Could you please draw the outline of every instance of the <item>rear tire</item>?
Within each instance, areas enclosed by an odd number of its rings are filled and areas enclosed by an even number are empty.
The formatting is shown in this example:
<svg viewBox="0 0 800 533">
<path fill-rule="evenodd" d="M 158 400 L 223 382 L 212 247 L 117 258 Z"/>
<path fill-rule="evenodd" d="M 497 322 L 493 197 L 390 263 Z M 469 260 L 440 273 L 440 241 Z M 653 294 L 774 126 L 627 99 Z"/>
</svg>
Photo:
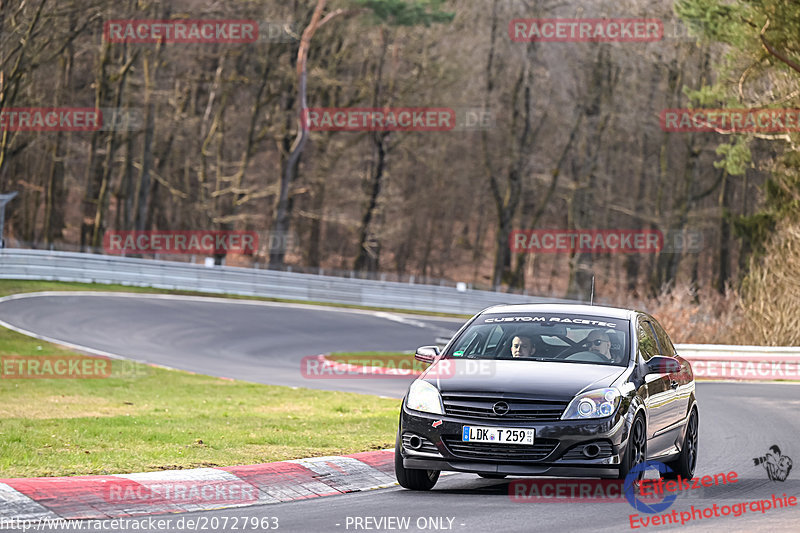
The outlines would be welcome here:
<svg viewBox="0 0 800 533">
<path fill-rule="evenodd" d="M 619 479 L 625 479 L 628 474 L 635 465 L 645 462 L 647 457 L 646 453 L 647 449 L 646 426 L 645 419 L 641 414 L 637 414 L 632 424 L 627 444 L 621 464 L 618 476 Z M 637 482 L 643 478 L 644 471 L 640 471 L 637 476 Z"/>
<path fill-rule="evenodd" d="M 685 479 L 692 479 L 694 475 L 697 459 L 699 424 L 699 419 L 697 410 L 693 408 L 690 415 L 680 455 L 674 462 L 666 463 L 672 470 L 672 472 L 664 472 L 663 477 L 667 479 L 676 479 L 678 475 Z"/>
<path fill-rule="evenodd" d="M 426 491 L 432 489 L 438 480 L 441 471 L 435 470 L 409 469 L 404 467 L 401 449 L 400 435 L 399 430 L 396 439 L 394 460 L 395 472 L 398 483 L 403 487 L 407 489 L 419 491 Z"/>
</svg>

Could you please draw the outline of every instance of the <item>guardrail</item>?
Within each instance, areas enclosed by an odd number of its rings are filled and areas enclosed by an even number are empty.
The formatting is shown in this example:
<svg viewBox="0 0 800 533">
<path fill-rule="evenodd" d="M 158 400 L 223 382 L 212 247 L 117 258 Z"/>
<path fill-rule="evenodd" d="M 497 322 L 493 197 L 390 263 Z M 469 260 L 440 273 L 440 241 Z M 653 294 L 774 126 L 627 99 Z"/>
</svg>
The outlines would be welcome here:
<svg viewBox="0 0 800 533">
<path fill-rule="evenodd" d="M 220 266 L 208 267 L 199 264 L 58 251 L 19 249 L 0 249 L 0 278 L 7 279 L 61 281 L 127 285 L 222 294 L 265 297 L 281 299 L 359 305 L 363 306 L 467 314 L 471 315 L 491 305 L 515 303 L 568 302 L 570 301 L 496 292 L 397 282 L 343 278 L 281 271 Z"/>
<path fill-rule="evenodd" d="M 473 314 L 491 305 L 507 303 L 570 302 L 565 300 L 477 290 L 460 291 L 453 287 L 343 278 L 291 272 L 216 266 L 212 268 L 197 264 L 69 252 L 21 249 L 0 249 L 0 279 L 41 280 L 111 284 L 295 300 L 359 305 L 373 307 Z M 771 380 L 776 379 L 800 380 L 800 347 L 777 347 L 682 344 L 675 346 L 681 355 L 691 362 L 695 377 L 709 379 Z"/>
</svg>

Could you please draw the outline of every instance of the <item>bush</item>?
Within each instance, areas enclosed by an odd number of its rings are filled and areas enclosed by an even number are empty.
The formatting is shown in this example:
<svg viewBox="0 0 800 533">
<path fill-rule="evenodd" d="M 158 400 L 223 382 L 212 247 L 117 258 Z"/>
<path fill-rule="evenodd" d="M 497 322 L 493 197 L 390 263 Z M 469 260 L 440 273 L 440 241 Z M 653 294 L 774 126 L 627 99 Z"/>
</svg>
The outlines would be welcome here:
<svg viewBox="0 0 800 533">
<path fill-rule="evenodd" d="M 705 289 L 696 293 L 687 285 L 680 285 L 670 290 L 666 290 L 656 297 L 640 300 L 634 303 L 633 307 L 650 313 L 662 324 L 674 343 L 721 344 L 735 344 L 744 342 L 739 332 L 742 315 L 738 295 L 729 288 L 724 295 L 712 289 Z"/>
<path fill-rule="evenodd" d="M 753 344 L 776 346 L 800 346 L 800 224 L 785 224 L 779 227 L 766 247 L 765 255 L 759 260 L 751 260 L 750 270 L 742 285 L 740 303 L 745 318 L 742 322 L 741 335 Z"/>
</svg>

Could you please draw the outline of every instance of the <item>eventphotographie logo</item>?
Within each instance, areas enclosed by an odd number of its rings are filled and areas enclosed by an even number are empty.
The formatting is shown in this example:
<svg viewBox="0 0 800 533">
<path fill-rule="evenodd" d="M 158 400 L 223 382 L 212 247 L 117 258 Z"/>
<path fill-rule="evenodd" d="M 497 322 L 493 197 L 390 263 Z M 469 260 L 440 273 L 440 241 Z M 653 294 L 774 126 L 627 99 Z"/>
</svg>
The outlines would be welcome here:
<svg viewBox="0 0 800 533">
<path fill-rule="evenodd" d="M 781 454 L 780 448 L 776 445 L 772 445 L 764 456 L 753 458 L 754 466 L 763 466 L 767 473 L 769 479 L 773 481 L 785 481 L 791 471 L 793 464 L 792 460 L 787 456 Z"/>
<path fill-rule="evenodd" d="M 636 494 L 636 490 L 645 480 L 640 480 L 640 476 L 650 470 L 658 470 L 660 477 L 664 474 L 672 471 L 672 469 L 663 463 L 656 461 L 644 461 L 644 462 L 634 465 L 626 476 L 624 482 L 624 494 L 631 506 L 638 511 L 654 514 L 668 509 L 674 502 L 678 495 L 674 493 L 667 495 L 660 501 L 656 502 L 652 502 L 645 499 L 648 496 L 653 496 L 651 494 Z M 642 495 L 646 497 L 641 498 Z"/>
<path fill-rule="evenodd" d="M 625 494 L 628 501 L 637 511 L 652 514 L 658 514 L 670 508 L 680 494 L 685 494 L 689 491 L 703 490 L 712 487 L 738 483 L 738 474 L 734 471 L 719 473 L 713 475 L 695 476 L 689 479 L 685 478 L 679 474 L 665 479 L 665 474 L 670 474 L 674 471 L 665 464 L 658 461 L 645 461 L 634 466 L 625 479 Z M 641 477 L 646 471 L 657 470 L 660 476 L 656 479 L 642 479 Z"/>
</svg>

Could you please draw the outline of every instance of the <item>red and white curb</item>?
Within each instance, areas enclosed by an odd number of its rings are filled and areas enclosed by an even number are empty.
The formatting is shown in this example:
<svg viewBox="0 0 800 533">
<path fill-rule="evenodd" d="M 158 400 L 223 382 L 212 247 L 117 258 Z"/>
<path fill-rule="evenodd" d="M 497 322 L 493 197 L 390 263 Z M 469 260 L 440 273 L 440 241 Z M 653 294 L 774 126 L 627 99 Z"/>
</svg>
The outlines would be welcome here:
<svg viewBox="0 0 800 533">
<path fill-rule="evenodd" d="M 93 476 L 0 479 L 0 518 L 24 520 L 51 519 L 102 519 L 194 511 L 277 503 L 396 486 L 392 449 L 341 456 L 332 456 L 241 466 Z"/>
</svg>

